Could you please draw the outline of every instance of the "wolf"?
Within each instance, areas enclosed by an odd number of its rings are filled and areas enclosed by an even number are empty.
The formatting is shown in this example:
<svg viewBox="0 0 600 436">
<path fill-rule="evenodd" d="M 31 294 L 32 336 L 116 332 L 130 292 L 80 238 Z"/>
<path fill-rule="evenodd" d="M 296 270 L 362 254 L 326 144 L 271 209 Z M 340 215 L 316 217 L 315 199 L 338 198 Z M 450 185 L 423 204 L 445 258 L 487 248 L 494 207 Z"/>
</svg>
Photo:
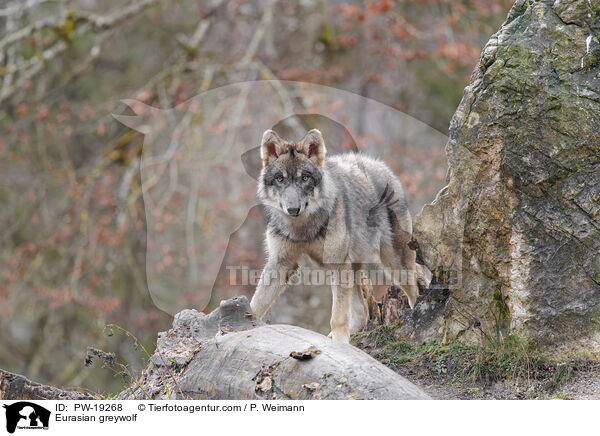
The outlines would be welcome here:
<svg viewBox="0 0 600 436">
<path fill-rule="evenodd" d="M 380 265 L 394 286 L 401 288 L 407 296 L 410 307 L 414 307 L 418 294 L 416 252 L 411 246 L 412 222 L 407 200 L 401 182 L 385 163 L 360 153 L 350 153 L 328 156 L 323 135 L 318 129 L 312 129 L 298 142 L 284 140 L 273 130 L 264 131 L 260 148 L 263 166 L 258 181 L 257 198 L 264 205 L 268 221 L 265 235 L 267 260 L 250 304 L 254 314 L 262 318 L 296 274 L 303 256 L 309 257 L 319 265 L 334 272 L 331 284 L 333 298 L 330 336 L 333 340 L 348 343 L 351 334 L 361 330 L 368 320 L 368 309 L 365 298 L 354 277 L 367 265 Z M 400 270 L 404 273 L 400 276 L 389 272 Z"/>
</svg>

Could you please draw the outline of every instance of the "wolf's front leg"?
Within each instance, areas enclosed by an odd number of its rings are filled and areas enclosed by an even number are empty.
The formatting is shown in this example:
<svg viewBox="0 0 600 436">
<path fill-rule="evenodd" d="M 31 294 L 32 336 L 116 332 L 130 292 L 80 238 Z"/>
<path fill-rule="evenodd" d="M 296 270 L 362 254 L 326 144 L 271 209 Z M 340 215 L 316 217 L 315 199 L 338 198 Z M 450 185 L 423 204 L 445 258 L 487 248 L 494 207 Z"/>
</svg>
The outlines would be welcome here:
<svg viewBox="0 0 600 436">
<path fill-rule="evenodd" d="M 297 265 L 290 267 L 284 266 L 276 262 L 268 262 L 263 270 L 255 292 L 250 303 L 251 308 L 254 314 L 261 318 L 265 315 L 275 301 L 285 290 L 290 279 L 297 269 Z"/>
<path fill-rule="evenodd" d="M 294 245 L 279 237 L 269 230 L 267 230 L 266 237 L 266 241 L 268 257 L 267 264 L 263 270 L 257 287 L 250 304 L 252 310 L 254 314 L 261 318 L 263 317 L 275 301 L 285 290 L 290 279 L 297 270 L 300 253 Z"/>
<path fill-rule="evenodd" d="M 331 326 L 331 330 L 330 337 L 335 341 L 349 343 L 350 337 L 350 312 L 351 308 L 352 294 L 354 287 L 354 274 L 350 263 L 343 263 L 338 271 L 339 277 L 332 284 L 333 303 L 332 307 Z"/>
</svg>

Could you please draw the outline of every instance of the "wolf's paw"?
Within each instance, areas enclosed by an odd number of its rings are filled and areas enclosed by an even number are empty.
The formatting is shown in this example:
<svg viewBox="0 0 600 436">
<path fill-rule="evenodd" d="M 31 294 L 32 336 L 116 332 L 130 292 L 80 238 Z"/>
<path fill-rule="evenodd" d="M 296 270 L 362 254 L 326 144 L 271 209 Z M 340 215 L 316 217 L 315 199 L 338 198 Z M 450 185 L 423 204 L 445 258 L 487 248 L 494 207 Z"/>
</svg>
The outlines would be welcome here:
<svg viewBox="0 0 600 436">
<path fill-rule="evenodd" d="M 347 343 L 347 345 L 350 341 L 350 337 L 348 333 L 337 333 L 333 331 L 331 331 L 328 336 L 330 338 L 334 341 L 337 342 Z"/>
</svg>

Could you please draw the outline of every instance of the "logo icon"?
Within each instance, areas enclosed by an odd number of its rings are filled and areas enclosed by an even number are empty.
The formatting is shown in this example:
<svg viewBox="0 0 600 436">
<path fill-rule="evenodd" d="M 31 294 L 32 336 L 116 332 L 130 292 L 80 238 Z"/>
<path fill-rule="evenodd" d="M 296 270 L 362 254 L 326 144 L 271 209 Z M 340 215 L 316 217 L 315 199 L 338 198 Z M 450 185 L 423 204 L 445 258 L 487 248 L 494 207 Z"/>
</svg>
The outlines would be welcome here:
<svg viewBox="0 0 600 436">
<path fill-rule="evenodd" d="M 14 433 L 16 428 L 23 429 L 48 429 L 50 416 L 51 412 L 43 407 L 31 402 L 22 401 L 7 405 L 2 405 L 6 410 L 6 428 L 9 433 Z"/>
</svg>

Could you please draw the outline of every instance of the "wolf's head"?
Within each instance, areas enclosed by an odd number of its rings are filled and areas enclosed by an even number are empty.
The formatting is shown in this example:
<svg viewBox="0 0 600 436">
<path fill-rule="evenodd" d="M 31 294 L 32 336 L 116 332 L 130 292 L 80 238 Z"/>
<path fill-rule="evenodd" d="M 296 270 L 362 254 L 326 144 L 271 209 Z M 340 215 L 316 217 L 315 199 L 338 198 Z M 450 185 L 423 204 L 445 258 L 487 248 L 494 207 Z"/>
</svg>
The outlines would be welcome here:
<svg viewBox="0 0 600 436">
<path fill-rule="evenodd" d="M 322 183 L 326 150 L 322 134 L 319 130 L 313 129 L 299 142 L 291 142 L 284 140 L 272 130 L 264 131 L 260 149 L 263 166 L 258 188 L 258 196 L 261 202 L 278 210 L 291 217 L 296 217 L 318 206 Z"/>
</svg>

